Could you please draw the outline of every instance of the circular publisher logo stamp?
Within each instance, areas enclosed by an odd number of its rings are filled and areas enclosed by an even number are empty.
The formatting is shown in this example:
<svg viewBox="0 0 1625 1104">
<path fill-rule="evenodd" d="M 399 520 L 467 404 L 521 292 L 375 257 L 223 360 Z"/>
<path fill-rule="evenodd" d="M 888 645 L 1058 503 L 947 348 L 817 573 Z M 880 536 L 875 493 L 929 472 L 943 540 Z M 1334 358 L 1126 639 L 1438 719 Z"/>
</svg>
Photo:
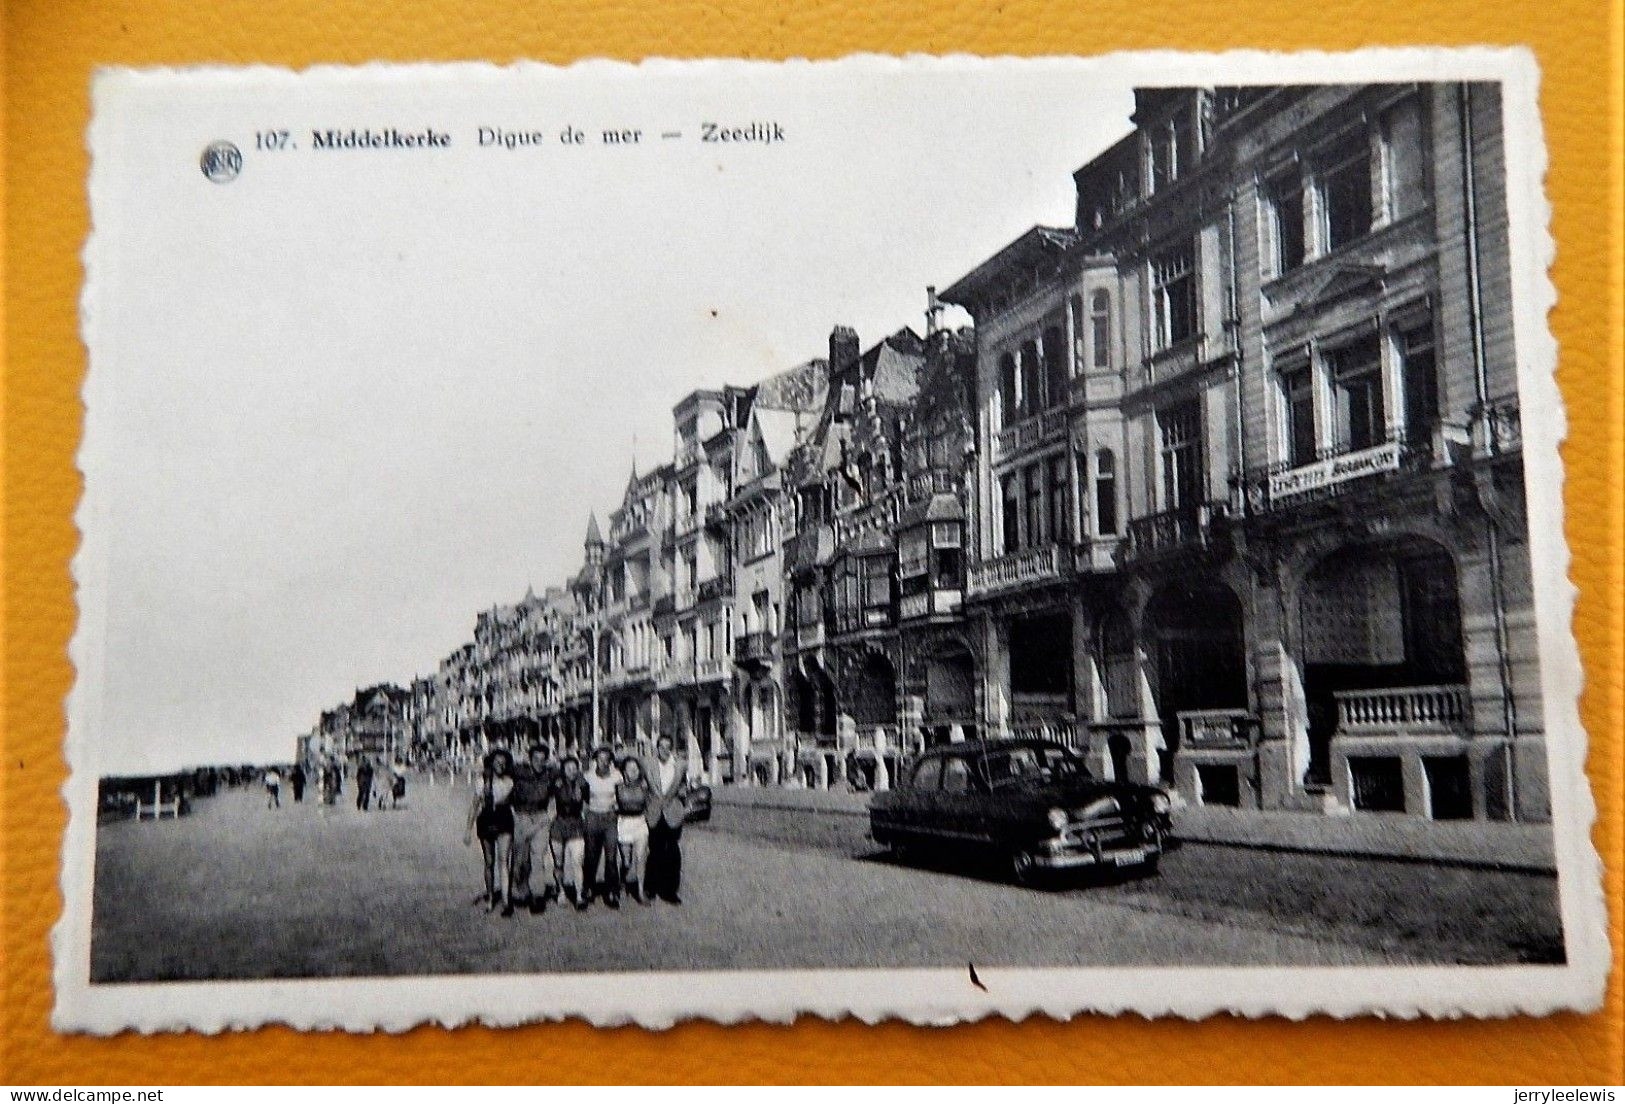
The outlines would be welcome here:
<svg viewBox="0 0 1625 1104">
<path fill-rule="evenodd" d="M 222 184 L 231 182 L 239 175 L 242 165 L 242 155 L 238 147 L 230 141 L 220 140 L 210 143 L 204 150 L 200 159 L 200 167 L 206 178 L 215 183 Z"/>
</svg>

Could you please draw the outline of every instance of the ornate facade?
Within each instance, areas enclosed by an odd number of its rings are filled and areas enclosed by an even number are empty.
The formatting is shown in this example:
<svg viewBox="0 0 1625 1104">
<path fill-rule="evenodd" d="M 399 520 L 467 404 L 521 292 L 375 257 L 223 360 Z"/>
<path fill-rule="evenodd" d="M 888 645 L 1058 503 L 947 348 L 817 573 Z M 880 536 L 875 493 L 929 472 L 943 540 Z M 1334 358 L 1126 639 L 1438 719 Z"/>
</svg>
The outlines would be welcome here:
<svg viewBox="0 0 1625 1104">
<path fill-rule="evenodd" d="M 493 741 L 643 747 L 664 732 L 687 746 L 696 774 L 732 784 L 886 787 L 909 755 L 928 744 L 1026 732 L 1076 746 L 1100 775 L 1167 784 L 1188 803 L 1272 809 L 1403 812 L 1437 818 L 1545 819 L 1544 741 L 1524 499 L 1499 100 L 1495 85 L 1398 85 L 1139 90 L 1130 134 L 1076 171 L 1074 225 L 1030 229 L 930 301 L 925 336 L 902 328 L 864 351 L 853 330 L 836 327 L 826 355 L 752 386 L 695 391 L 675 406 L 672 459 L 630 479 L 605 533 L 589 519 L 582 570 L 566 585 L 478 615 L 473 639 L 401 693 L 391 745 L 420 758 L 467 758 Z M 306 744 L 326 747 L 365 705 L 358 700 L 325 716 Z M 967 309 L 975 331 L 941 327 L 942 301 Z"/>
</svg>

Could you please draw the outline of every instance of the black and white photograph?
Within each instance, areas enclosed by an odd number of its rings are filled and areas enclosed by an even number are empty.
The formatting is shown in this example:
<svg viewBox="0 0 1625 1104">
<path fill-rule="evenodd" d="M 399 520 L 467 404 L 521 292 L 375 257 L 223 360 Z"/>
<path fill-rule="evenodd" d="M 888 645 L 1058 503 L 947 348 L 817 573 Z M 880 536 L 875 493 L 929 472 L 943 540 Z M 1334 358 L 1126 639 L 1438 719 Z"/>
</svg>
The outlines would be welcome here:
<svg viewBox="0 0 1625 1104">
<path fill-rule="evenodd" d="M 97 1032 L 286 1024 L 349 1029 L 582 1017 L 599 1024 L 849 1015 L 940 1023 L 999 1013 L 1508 1015 L 1597 1006 L 1608 959 L 1570 617 L 1541 140 L 1534 63 L 1517 51 L 1413 50 L 1336 55 L 1120 55 L 1105 59 L 854 58 L 821 63 L 671 62 L 103 72 L 95 89 L 85 294 L 86 402 L 63 919 L 55 934 L 58 1027 Z"/>
</svg>

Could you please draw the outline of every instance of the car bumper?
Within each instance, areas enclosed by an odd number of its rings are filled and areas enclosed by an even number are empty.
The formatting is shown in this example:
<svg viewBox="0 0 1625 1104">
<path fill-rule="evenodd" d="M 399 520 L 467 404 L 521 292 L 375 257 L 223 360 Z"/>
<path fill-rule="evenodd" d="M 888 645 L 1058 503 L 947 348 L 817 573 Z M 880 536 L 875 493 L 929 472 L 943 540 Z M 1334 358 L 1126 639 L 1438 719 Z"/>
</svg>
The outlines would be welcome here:
<svg viewBox="0 0 1625 1104">
<path fill-rule="evenodd" d="M 1130 845 L 1122 844 L 1092 848 L 1073 839 L 1056 838 L 1047 841 L 1033 852 L 1031 857 L 1036 866 L 1046 869 L 1070 869 L 1088 867 L 1130 867 L 1144 864 L 1159 857 L 1163 849 L 1158 843 L 1147 842 Z"/>
</svg>

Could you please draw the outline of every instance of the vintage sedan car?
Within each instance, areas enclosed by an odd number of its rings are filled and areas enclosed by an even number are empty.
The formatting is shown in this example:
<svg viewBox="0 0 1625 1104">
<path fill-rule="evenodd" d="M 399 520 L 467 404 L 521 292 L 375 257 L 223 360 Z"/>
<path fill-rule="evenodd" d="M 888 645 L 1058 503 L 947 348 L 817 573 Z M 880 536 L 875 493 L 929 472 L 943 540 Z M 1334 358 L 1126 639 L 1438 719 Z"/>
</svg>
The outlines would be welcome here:
<svg viewBox="0 0 1625 1104">
<path fill-rule="evenodd" d="M 929 749 L 913 763 L 894 789 L 876 794 L 870 805 L 871 835 L 876 842 L 897 851 L 934 845 L 959 851 L 971 849 L 996 856 L 1020 882 L 1032 882 L 1045 873 L 1069 870 L 1127 868 L 1154 872 L 1170 837 L 1170 802 L 1167 793 L 1153 786 L 1094 779 L 1080 758 L 1059 743 L 1019 739 L 955 744 Z"/>
</svg>

